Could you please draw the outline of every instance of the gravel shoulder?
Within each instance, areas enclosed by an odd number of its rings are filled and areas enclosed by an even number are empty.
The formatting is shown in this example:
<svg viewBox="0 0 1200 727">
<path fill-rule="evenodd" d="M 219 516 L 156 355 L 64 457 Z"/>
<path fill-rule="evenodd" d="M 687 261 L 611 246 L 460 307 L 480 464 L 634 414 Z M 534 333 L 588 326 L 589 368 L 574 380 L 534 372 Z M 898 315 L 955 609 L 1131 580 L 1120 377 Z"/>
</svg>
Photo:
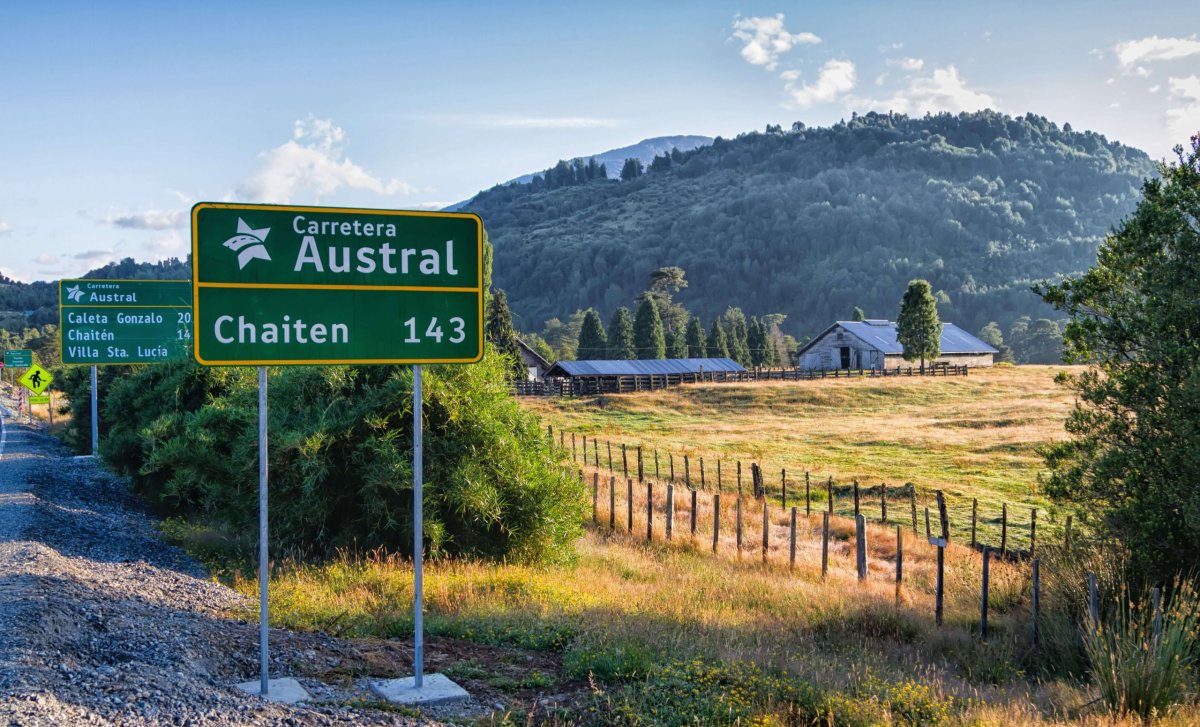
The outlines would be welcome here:
<svg viewBox="0 0 1200 727">
<path fill-rule="evenodd" d="M 229 685 L 258 678 L 257 625 L 231 616 L 248 608 L 242 596 L 211 579 L 185 553 L 159 540 L 153 522 L 130 496 L 126 484 L 90 458 L 75 458 L 38 425 L 12 418 L 13 403 L 3 396 L 3 447 L 0 451 L 0 725 L 234 725 L 429 724 L 428 716 L 456 719 L 487 711 L 476 702 L 442 715 L 432 711 L 424 720 L 379 708 L 360 677 L 403 676 L 412 666 L 402 642 L 343 641 L 324 635 L 271 630 L 272 677 L 296 676 L 315 698 L 308 705 L 279 705 L 236 691 Z"/>
</svg>

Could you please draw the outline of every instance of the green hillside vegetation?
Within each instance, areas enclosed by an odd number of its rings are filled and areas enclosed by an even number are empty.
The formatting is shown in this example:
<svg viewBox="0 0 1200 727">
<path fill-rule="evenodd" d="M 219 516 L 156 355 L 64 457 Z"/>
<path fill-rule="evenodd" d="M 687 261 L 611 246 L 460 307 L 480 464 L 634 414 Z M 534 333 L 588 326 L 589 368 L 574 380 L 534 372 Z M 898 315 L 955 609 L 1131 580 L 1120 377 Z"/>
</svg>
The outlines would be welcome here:
<svg viewBox="0 0 1200 727">
<path fill-rule="evenodd" d="M 606 321 L 619 306 L 629 306 L 654 270 L 668 265 L 686 269 L 689 285 L 676 300 L 705 323 L 736 305 L 752 316 L 786 313 L 785 331 L 804 339 L 860 306 L 868 317 L 895 317 L 902 292 L 911 278 L 931 281 L 941 318 L 975 333 L 993 320 L 1007 333 L 1019 318 L 1049 319 L 1052 312 L 1029 288 L 1037 280 L 1087 269 L 1108 229 L 1135 208 L 1142 180 L 1156 172 L 1143 152 L 1033 115 L 1017 118 L 986 112 L 918 118 L 871 113 L 826 128 L 772 127 L 690 151 L 661 156 L 641 174 L 619 181 L 600 176 L 551 174 L 553 181 L 499 186 L 481 193 L 464 207 L 483 216 L 495 246 L 495 283 L 507 291 L 518 329 L 537 332 L 552 316 L 566 321 L 573 310 L 595 307 Z"/>
</svg>

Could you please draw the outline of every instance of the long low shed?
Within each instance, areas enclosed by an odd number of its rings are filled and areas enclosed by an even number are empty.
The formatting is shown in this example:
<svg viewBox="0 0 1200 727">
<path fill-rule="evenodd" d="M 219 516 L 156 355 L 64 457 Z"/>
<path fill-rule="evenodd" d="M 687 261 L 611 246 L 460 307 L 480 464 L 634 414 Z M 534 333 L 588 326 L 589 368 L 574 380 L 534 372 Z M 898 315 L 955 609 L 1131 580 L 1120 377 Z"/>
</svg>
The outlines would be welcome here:
<svg viewBox="0 0 1200 727">
<path fill-rule="evenodd" d="M 546 373 L 546 379 L 561 379 L 573 394 L 616 393 L 655 389 L 686 383 L 705 381 L 726 381 L 731 375 L 744 374 L 746 369 L 729 358 L 695 358 L 689 359 L 627 360 L 593 360 L 561 361 L 553 365 Z"/>
</svg>

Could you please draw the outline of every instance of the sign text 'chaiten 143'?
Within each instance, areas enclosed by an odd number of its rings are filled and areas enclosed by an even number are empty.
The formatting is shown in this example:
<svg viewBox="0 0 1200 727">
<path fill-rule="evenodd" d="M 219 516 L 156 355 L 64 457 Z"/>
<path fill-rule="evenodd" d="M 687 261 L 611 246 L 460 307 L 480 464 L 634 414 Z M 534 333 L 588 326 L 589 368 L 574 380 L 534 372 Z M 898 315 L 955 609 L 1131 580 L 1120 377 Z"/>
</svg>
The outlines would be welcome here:
<svg viewBox="0 0 1200 727">
<path fill-rule="evenodd" d="M 192 211 L 195 357 L 201 363 L 251 365 L 341 363 L 467 363 L 480 360 L 483 352 L 482 223 L 476 215 L 465 214 L 241 204 L 200 203 Z"/>
</svg>

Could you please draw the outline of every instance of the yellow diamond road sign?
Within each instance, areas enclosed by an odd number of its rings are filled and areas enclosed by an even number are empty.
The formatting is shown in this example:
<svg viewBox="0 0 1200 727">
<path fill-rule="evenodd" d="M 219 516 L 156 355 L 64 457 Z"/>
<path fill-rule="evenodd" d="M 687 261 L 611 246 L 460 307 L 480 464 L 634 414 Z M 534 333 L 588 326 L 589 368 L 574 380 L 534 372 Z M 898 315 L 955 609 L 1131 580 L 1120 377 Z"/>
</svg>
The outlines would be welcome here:
<svg viewBox="0 0 1200 727">
<path fill-rule="evenodd" d="M 53 379 L 50 373 L 36 364 L 33 364 L 17 381 L 35 394 L 41 395 L 50 384 Z"/>
</svg>

